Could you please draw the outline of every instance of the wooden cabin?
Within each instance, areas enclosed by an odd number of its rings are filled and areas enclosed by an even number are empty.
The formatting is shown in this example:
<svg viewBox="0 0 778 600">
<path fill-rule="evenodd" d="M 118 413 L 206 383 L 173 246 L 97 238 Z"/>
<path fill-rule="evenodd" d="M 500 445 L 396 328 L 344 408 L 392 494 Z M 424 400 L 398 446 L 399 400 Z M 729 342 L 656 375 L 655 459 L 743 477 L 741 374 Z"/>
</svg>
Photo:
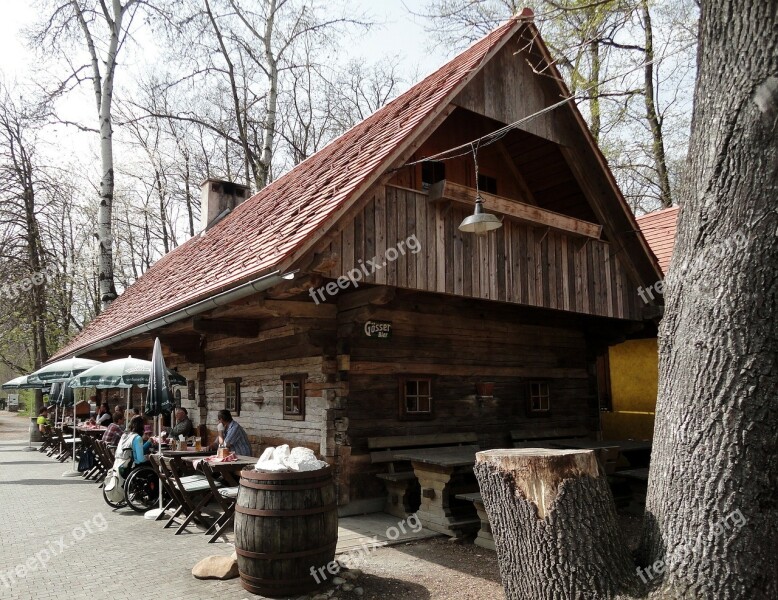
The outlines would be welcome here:
<svg viewBox="0 0 778 600">
<path fill-rule="evenodd" d="M 610 346 L 643 329 L 645 307 L 635 290 L 659 279 L 661 272 L 574 103 L 565 103 L 543 115 L 537 112 L 570 96 L 532 21 L 530 10 L 502 25 L 414 87 L 252 197 L 244 186 L 212 180 L 204 182 L 201 233 L 161 259 L 54 357 L 77 354 L 97 359 L 150 355 L 154 337 L 161 339 L 168 364 L 190 380 L 181 402 L 213 432 L 218 409 L 229 408 L 259 448 L 282 443 L 310 446 L 334 466 L 342 514 L 382 509 L 384 484 L 375 475 L 385 467 L 371 463 L 367 439 L 380 436 L 475 432 L 481 448 L 510 446 L 511 431 L 526 430 L 537 436 L 575 429 L 595 437 L 601 432 L 596 362 Z M 503 219 L 500 229 L 483 236 L 459 232 L 459 223 L 473 211 L 477 183 L 487 211 Z"/>
</svg>

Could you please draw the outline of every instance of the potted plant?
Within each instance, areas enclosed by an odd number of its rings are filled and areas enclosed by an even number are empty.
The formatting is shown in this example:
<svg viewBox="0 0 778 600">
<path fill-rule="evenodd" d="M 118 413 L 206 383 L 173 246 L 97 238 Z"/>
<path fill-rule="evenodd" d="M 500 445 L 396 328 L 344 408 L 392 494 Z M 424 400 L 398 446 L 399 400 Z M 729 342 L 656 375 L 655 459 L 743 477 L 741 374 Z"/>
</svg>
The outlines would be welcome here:
<svg viewBox="0 0 778 600">
<path fill-rule="evenodd" d="M 476 382 L 476 388 L 477 396 L 482 397 L 492 397 L 494 388 L 494 382 Z"/>
</svg>

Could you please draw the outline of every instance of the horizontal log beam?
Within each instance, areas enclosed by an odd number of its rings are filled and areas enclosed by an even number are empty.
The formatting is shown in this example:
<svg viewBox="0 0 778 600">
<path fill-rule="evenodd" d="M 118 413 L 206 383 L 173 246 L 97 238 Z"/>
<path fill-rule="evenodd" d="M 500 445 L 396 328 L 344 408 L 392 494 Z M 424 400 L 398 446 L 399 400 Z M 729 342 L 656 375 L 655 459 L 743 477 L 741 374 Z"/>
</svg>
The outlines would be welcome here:
<svg viewBox="0 0 778 600">
<path fill-rule="evenodd" d="M 534 224 L 553 228 L 573 234 L 596 239 L 600 239 L 602 226 L 524 203 L 517 200 L 491 194 L 480 192 L 484 205 L 484 211 L 495 213 L 499 213 L 511 218 Z M 445 180 L 432 186 L 429 191 L 429 199 L 434 202 L 451 201 L 473 207 L 477 190 Z"/>
<path fill-rule="evenodd" d="M 192 320 L 193 329 L 197 332 L 204 334 L 220 334 L 243 338 L 254 338 L 258 336 L 260 324 L 259 321 L 244 319 L 208 319 L 196 317 Z"/>
</svg>

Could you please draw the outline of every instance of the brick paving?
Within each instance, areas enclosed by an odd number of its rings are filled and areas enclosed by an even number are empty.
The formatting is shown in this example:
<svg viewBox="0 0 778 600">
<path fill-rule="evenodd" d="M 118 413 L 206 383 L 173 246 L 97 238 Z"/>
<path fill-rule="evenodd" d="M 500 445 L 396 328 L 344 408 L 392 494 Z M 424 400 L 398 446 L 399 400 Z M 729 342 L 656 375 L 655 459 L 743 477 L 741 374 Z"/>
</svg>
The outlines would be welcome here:
<svg viewBox="0 0 778 600">
<path fill-rule="evenodd" d="M 66 467 L 40 453 L 23 451 L 26 443 L 20 441 L 0 441 L 0 599 L 46 599 L 89 598 L 134 599 L 152 596 L 169 599 L 188 598 L 194 599 L 209 598 L 239 599 L 251 596 L 242 589 L 238 579 L 223 582 L 195 580 L 191 575 L 192 566 L 206 555 L 232 554 L 233 547 L 226 543 L 207 544 L 205 536 L 195 532 L 175 536 L 171 530 L 162 530 L 162 523 L 149 521 L 128 509 L 115 511 L 106 505 L 96 484 L 77 478 L 61 477 Z"/>
<path fill-rule="evenodd" d="M 231 543 L 206 544 L 206 537 L 194 527 L 176 537 L 171 529 L 162 530 L 162 522 L 149 521 L 129 509 L 112 510 L 103 500 L 101 491 L 95 483 L 78 478 L 61 477 L 69 468 L 69 463 L 62 464 L 41 453 L 26 451 L 29 421 L 2 411 L 0 415 L 0 599 L 46 600 L 84 598 L 136 599 L 150 595 L 167 599 L 230 599 L 259 598 L 244 591 L 237 579 L 226 581 L 197 581 L 190 575 L 193 565 L 208 555 L 230 555 L 234 549 Z M 397 525 L 397 518 L 383 514 L 341 519 L 337 554 L 347 553 L 369 541 L 376 547 L 392 543 L 385 535 L 390 526 Z M 424 539 L 437 534 L 423 530 L 402 535 L 396 543 Z"/>
</svg>

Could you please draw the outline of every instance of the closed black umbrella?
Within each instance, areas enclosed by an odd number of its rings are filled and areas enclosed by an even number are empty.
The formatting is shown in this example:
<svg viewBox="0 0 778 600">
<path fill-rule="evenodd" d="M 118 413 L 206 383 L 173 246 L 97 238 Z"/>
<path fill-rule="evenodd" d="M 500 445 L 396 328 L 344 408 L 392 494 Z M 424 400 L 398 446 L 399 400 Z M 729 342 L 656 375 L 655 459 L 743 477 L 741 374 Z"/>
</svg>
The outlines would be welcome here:
<svg viewBox="0 0 778 600">
<path fill-rule="evenodd" d="M 150 416 L 154 416 L 162 414 L 170 414 L 174 405 L 172 395 L 170 388 L 170 383 L 162 352 L 160 340 L 157 338 L 154 344 L 145 405 L 145 413 Z"/>
</svg>

